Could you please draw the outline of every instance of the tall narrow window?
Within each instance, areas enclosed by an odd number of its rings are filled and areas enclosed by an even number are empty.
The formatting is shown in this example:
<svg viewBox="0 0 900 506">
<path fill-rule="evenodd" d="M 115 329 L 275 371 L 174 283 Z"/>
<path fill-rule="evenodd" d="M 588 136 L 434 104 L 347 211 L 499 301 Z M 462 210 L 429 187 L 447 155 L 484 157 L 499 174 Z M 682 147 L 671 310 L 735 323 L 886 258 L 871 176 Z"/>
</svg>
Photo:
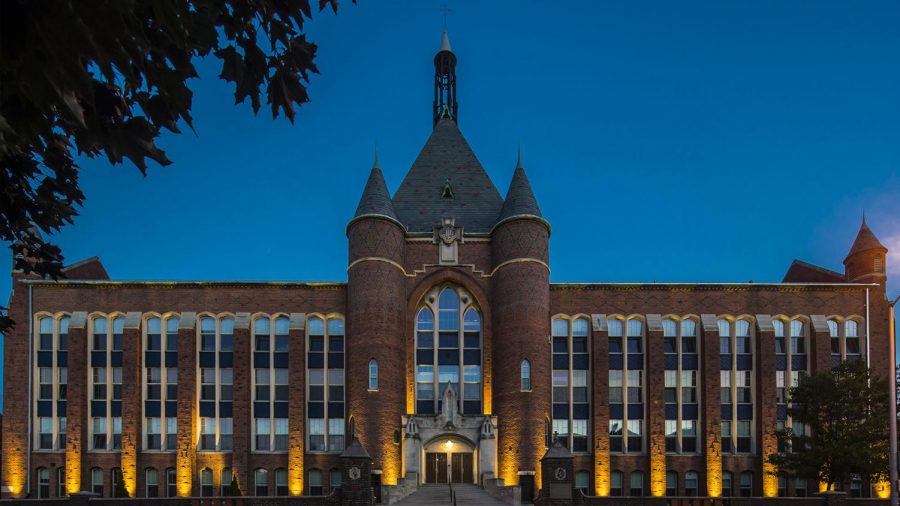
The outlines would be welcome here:
<svg viewBox="0 0 900 506">
<path fill-rule="evenodd" d="M 618 471 L 611 471 L 610 476 L 610 495 L 614 497 L 621 496 L 623 495 L 623 476 L 622 472 Z"/>
<path fill-rule="evenodd" d="M 67 496 L 65 472 L 65 467 L 60 465 L 57 469 L 57 485 L 56 496 L 62 498 Z"/>
<path fill-rule="evenodd" d="M 311 317 L 307 324 L 308 343 L 307 358 L 307 387 L 308 445 L 309 451 L 327 452 L 338 452 L 344 449 L 345 412 L 344 407 L 345 392 L 344 355 L 344 320 L 340 318 L 330 318 L 326 321 L 319 317 Z"/>
<path fill-rule="evenodd" d="M 177 476 L 175 468 L 168 468 L 166 471 L 166 497 L 177 497 Z"/>
<path fill-rule="evenodd" d="M 753 391 L 753 346 L 750 322 L 742 319 L 735 321 L 733 325 L 729 320 L 720 319 L 718 323 L 720 342 L 722 405 L 722 451 L 726 453 L 752 453 L 754 450 L 752 429 L 754 416 Z"/>
<path fill-rule="evenodd" d="M 109 318 L 101 316 L 91 319 L 91 343 L 89 384 L 91 395 L 90 412 L 91 422 L 89 426 L 92 450 L 101 450 L 118 451 L 121 447 L 122 375 L 122 353 L 124 337 L 124 318 L 120 317 Z"/>
<path fill-rule="evenodd" d="M 696 321 L 688 319 L 678 322 L 673 319 L 665 319 L 663 323 L 665 372 L 664 377 L 666 419 L 665 423 L 666 451 L 670 453 L 696 453 L 698 446 L 697 442 L 699 419 L 699 391 L 698 387 L 699 365 L 696 325 Z"/>
<path fill-rule="evenodd" d="M 563 445 L 575 452 L 585 452 L 589 451 L 588 438 L 588 420 L 590 415 L 588 386 L 589 370 L 588 320 L 580 318 L 571 321 L 564 319 L 555 319 L 552 323 L 553 336 L 552 353 L 553 395 L 553 429 Z"/>
<path fill-rule="evenodd" d="M 198 451 L 231 451 L 233 430 L 233 368 L 233 337 L 234 319 L 230 317 L 215 318 L 207 316 L 200 318 L 198 356 L 200 387 L 199 403 L 200 428 L 200 442 Z"/>
<path fill-rule="evenodd" d="M 643 482 L 644 474 L 640 471 L 635 471 L 630 474 L 629 480 L 630 482 L 629 495 L 633 497 L 639 497 L 644 495 Z"/>
<path fill-rule="evenodd" d="M 220 477 L 220 496 L 225 497 L 232 496 L 232 488 L 231 486 L 233 477 L 231 468 L 226 467 L 221 470 Z"/>
<path fill-rule="evenodd" d="M 585 495 L 589 495 L 590 479 L 590 473 L 587 471 L 577 471 L 575 475 L 575 489 L 579 491 Z"/>
<path fill-rule="evenodd" d="M 859 323 L 854 320 L 846 320 L 844 326 L 844 338 L 847 362 L 861 360 L 861 351 L 859 329 Z"/>
<path fill-rule="evenodd" d="M 733 474 L 729 471 L 722 471 L 722 497 L 729 497 L 733 496 Z"/>
<path fill-rule="evenodd" d="M 158 471 L 154 468 L 151 467 L 146 469 L 145 473 L 146 493 L 146 497 L 151 498 L 159 497 Z"/>
<path fill-rule="evenodd" d="M 745 471 L 740 474 L 740 497 L 752 497 L 753 477 L 753 473 L 749 471 Z"/>
<path fill-rule="evenodd" d="M 255 496 L 261 497 L 268 496 L 268 470 L 261 468 L 259 468 L 254 471 L 254 478 Z"/>
<path fill-rule="evenodd" d="M 374 391 L 378 390 L 378 365 L 376 360 L 373 358 L 369 360 L 368 373 L 368 388 L 370 391 Z"/>
<path fill-rule="evenodd" d="M 644 424 L 643 379 L 644 365 L 643 342 L 643 322 L 638 319 L 628 319 L 625 326 L 623 347 L 623 320 L 610 319 L 608 323 L 609 335 L 609 356 L 610 452 L 639 453 L 644 452 Z"/>
<path fill-rule="evenodd" d="M 314 496 L 318 496 L 323 495 L 324 491 L 323 484 L 323 480 L 321 471 L 317 469 L 311 469 L 309 472 L 309 494 Z"/>
<path fill-rule="evenodd" d="M 66 405 L 67 393 L 67 338 L 69 317 L 54 318 L 50 316 L 41 316 L 35 327 L 36 337 L 34 341 L 36 346 L 33 369 L 38 390 L 37 396 L 34 402 L 34 448 L 41 450 L 65 450 Z"/>
<path fill-rule="evenodd" d="M 440 412 L 443 394 L 448 385 L 452 387 L 460 401 L 459 409 L 462 414 L 482 414 L 482 327 L 481 316 L 472 297 L 461 289 L 451 287 L 435 288 L 426 296 L 424 305 L 419 308 L 416 320 L 416 413 L 421 414 L 433 414 Z M 435 326 L 435 313 L 438 321 Z"/>
<path fill-rule="evenodd" d="M 275 496 L 288 496 L 287 475 L 287 470 L 283 468 L 279 468 L 274 470 L 275 492 Z"/>
<path fill-rule="evenodd" d="M 104 474 L 101 468 L 91 468 L 91 492 L 101 497 L 105 496 L 104 495 Z"/>
<path fill-rule="evenodd" d="M 50 474 L 48 469 L 44 467 L 37 468 L 38 488 L 38 498 L 50 498 Z"/>
<path fill-rule="evenodd" d="M 671 497 L 678 496 L 678 473 L 674 471 L 666 471 L 665 477 L 666 483 L 666 489 L 665 496 Z"/>
<path fill-rule="evenodd" d="M 179 321 L 177 317 L 170 316 L 165 318 L 157 317 L 148 318 L 145 323 L 144 340 L 144 368 L 143 372 L 144 396 L 144 451 L 174 451 L 177 432 L 177 352 L 169 351 L 177 348 L 177 329 Z"/>
<path fill-rule="evenodd" d="M 520 389 L 523 391 L 532 391 L 531 382 L 531 369 L 530 362 L 526 359 L 521 362 L 521 367 L 520 371 L 521 383 Z"/>
<path fill-rule="evenodd" d="M 213 475 L 212 470 L 208 468 L 203 468 L 200 473 L 200 493 L 201 497 L 212 497 L 214 488 L 213 481 Z"/>
<path fill-rule="evenodd" d="M 685 473 L 685 495 L 692 497 L 699 495 L 699 480 L 698 473 L 694 471 L 689 471 Z"/>
<path fill-rule="evenodd" d="M 329 473 L 329 488 L 332 490 L 338 489 L 341 487 L 342 479 L 342 470 L 334 468 Z"/>
<path fill-rule="evenodd" d="M 254 322 L 253 355 L 254 372 L 253 377 L 253 408 L 255 440 L 254 451 L 287 452 L 288 389 L 289 343 L 289 319 L 283 316 L 272 319 L 266 316 L 257 318 Z"/>
</svg>

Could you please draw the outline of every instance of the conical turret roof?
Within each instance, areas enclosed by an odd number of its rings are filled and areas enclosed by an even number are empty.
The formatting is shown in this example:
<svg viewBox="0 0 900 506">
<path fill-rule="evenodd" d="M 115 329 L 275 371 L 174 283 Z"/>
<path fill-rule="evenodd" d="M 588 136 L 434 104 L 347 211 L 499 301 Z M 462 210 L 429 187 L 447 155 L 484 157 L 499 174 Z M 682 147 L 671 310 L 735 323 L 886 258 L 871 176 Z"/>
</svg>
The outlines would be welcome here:
<svg viewBox="0 0 900 506">
<path fill-rule="evenodd" d="M 354 219 L 364 216 L 383 216 L 398 221 L 392 201 L 378 161 L 376 151 L 375 160 L 371 172 L 361 197 L 355 214 Z"/>
<path fill-rule="evenodd" d="M 522 163 L 520 152 L 516 167 L 498 221 L 502 221 L 517 216 L 525 216 L 542 217 L 541 212 Z"/>
<path fill-rule="evenodd" d="M 858 253 L 869 250 L 876 249 L 887 251 L 887 248 L 881 243 L 868 226 L 864 218 L 860 228 L 860 229 L 847 257 L 848 258 Z"/>
</svg>

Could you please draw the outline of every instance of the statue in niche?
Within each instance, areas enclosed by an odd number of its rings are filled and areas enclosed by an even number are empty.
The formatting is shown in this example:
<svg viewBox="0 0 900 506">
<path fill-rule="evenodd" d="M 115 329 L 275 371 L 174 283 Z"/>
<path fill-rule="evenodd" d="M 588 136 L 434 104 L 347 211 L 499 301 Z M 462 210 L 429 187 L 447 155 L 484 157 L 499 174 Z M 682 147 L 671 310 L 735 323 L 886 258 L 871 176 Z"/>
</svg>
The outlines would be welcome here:
<svg viewBox="0 0 900 506">
<path fill-rule="evenodd" d="M 459 411 L 458 400 L 458 395 L 449 381 L 442 397 L 442 409 L 438 419 L 445 429 L 450 430 L 454 430 L 462 425 L 462 417 Z"/>
</svg>

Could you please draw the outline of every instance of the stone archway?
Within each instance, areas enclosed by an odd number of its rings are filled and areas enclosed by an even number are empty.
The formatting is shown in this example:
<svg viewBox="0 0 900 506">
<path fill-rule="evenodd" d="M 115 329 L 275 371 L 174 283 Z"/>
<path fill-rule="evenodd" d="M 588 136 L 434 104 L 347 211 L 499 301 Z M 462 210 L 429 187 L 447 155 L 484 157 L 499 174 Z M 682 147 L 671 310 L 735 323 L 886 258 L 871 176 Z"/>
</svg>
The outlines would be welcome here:
<svg viewBox="0 0 900 506">
<path fill-rule="evenodd" d="M 459 483 L 475 483 L 477 479 L 477 454 L 476 445 L 465 438 L 453 433 L 439 434 L 422 446 L 422 459 L 424 470 L 424 483 L 428 484 Z"/>
</svg>

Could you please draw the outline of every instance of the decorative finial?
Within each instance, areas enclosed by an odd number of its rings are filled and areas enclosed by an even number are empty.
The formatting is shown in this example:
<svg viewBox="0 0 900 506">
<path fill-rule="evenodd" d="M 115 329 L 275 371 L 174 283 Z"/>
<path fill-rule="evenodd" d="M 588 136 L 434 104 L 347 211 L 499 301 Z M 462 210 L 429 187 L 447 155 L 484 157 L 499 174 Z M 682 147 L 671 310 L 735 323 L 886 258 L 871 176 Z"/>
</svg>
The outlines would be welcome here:
<svg viewBox="0 0 900 506">
<path fill-rule="evenodd" d="M 516 168 L 523 168 L 522 157 L 522 147 L 521 143 L 519 143 L 518 148 L 518 155 Z"/>
<path fill-rule="evenodd" d="M 866 211 L 864 207 L 862 217 L 862 224 L 865 225 L 867 224 L 866 219 Z"/>
<path fill-rule="evenodd" d="M 446 34 L 447 28 L 447 21 L 448 15 L 451 11 L 451 9 L 446 5 L 448 4 L 443 4 L 440 9 L 443 15 L 444 27 L 444 31 Z"/>
<path fill-rule="evenodd" d="M 373 168 L 377 168 L 380 169 L 380 165 L 378 155 L 377 143 L 375 143 L 374 148 L 374 159 Z"/>
</svg>

